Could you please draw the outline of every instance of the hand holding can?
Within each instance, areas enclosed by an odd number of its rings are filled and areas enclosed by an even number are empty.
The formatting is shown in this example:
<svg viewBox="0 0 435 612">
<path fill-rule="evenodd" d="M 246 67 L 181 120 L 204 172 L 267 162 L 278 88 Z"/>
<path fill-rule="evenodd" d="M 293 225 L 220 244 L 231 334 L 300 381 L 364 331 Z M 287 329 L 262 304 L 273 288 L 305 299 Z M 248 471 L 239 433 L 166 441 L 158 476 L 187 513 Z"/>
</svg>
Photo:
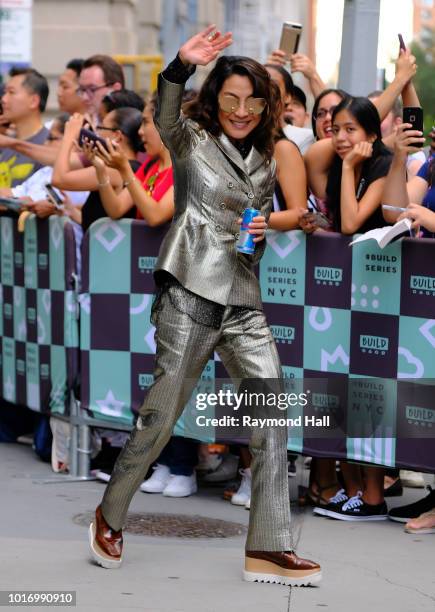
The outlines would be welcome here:
<svg viewBox="0 0 435 612">
<path fill-rule="evenodd" d="M 255 245 L 254 238 L 255 236 L 249 233 L 249 225 L 254 218 L 260 215 L 260 211 L 256 209 L 252 208 L 248 208 L 244 210 L 240 231 L 240 235 L 236 247 L 239 252 L 246 254 L 254 254 L 255 250 Z"/>
</svg>

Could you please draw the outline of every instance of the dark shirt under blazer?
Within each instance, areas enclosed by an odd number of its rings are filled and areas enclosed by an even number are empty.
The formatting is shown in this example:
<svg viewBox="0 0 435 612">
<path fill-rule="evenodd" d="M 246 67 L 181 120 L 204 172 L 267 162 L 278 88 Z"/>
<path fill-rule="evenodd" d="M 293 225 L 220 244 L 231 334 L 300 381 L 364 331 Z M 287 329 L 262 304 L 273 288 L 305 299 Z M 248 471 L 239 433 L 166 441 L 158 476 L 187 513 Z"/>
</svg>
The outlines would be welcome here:
<svg viewBox="0 0 435 612">
<path fill-rule="evenodd" d="M 159 272 L 166 271 L 175 277 L 184 288 L 202 297 L 222 305 L 236 305 L 262 309 L 260 287 L 252 266 L 260 260 L 265 248 L 265 240 L 258 243 L 253 257 L 237 253 L 236 246 L 240 228 L 236 221 L 247 207 L 257 208 L 267 219 L 271 213 L 275 178 L 275 160 L 268 161 L 253 146 L 245 160 L 224 133 L 215 138 L 193 121 L 184 117 L 180 112 L 184 84 L 170 83 L 160 74 L 155 122 L 164 143 L 170 151 L 173 165 L 175 198 L 175 214 L 170 228 L 162 244 L 155 270 L 158 283 Z"/>
</svg>

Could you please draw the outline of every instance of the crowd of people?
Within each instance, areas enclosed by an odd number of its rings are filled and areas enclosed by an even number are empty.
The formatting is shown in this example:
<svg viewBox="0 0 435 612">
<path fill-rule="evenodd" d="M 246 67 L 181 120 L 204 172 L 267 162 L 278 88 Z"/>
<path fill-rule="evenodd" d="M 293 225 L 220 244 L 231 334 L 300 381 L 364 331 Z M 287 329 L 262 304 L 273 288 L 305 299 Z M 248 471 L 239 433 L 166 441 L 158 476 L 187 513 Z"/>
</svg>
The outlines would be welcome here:
<svg viewBox="0 0 435 612">
<path fill-rule="evenodd" d="M 247 579 L 263 572 L 262 563 L 280 563 L 264 553 L 290 550 L 284 535 L 259 536 L 260 514 L 269 511 L 286 533 L 287 514 L 267 506 L 265 498 L 269 493 L 281 498 L 283 491 L 262 486 L 272 458 L 263 458 L 258 447 L 271 441 L 255 440 L 249 448 L 227 449 L 219 460 L 197 441 L 171 436 L 172 423 L 186 402 L 185 391 L 175 391 L 173 376 L 198 376 L 210 351 L 217 345 L 226 357 L 229 374 L 251 371 L 257 376 L 273 377 L 279 367 L 263 320 L 257 319 L 261 306 L 250 268 L 263 254 L 265 227 L 281 231 L 301 229 L 308 234 L 325 231 L 354 234 L 391 224 L 406 216 L 422 237 L 435 237 L 435 130 L 428 134 L 430 145 L 425 148 L 425 135 L 402 121 L 402 107 L 420 107 L 413 80 L 417 70 L 415 58 L 407 49 L 399 52 L 394 81 L 383 91 L 368 92 L 367 98 L 325 86 L 308 56 L 294 53 L 289 66 L 282 51 L 273 51 L 264 65 L 248 58 L 222 56 L 199 91 L 184 89 L 197 64 L 210 64 L 232 40 L 211 28 L 187 42 L 161 76 L 159 89 L 144 100 L 136 92 L 126 89 L 122 67 L 109 56 L 99 55 L 69 61 L 59 79 L 57 94 L 59 113 L 53 120 L 43 122 L 49 90 L 46 78 L 33 68 L 12 69 L 0 95 L 0 196 L 20 198 L 23 218 L 32 212 L 42 219 L 52 215 L 68 215 L 74 225 L 77 243 L 92 223 L 103 217 L 143 219 L 151 228 L 173 221 L 163 244 L 156 276 L 158 288 L 152 319 L 158 323 L 157 383 L 151 388 L 129 441 L 119 457 L 93 527 L 94 554 L 109 568 L 120 564 L 122 549 L 121 529 L 131 496 L 136 489 L 175 498 L 196 493 L 198 461 L 207 481 L 230 481 L 239 466 L 241 479 L 223 495 L 234 504 L 252 510 L 247 552 Z M 406 475 L 377 466 L 366 466 L 326 459 L 312 458 L 308 488 L 300 501 L 313 507 L 316 515 L 343 520 L 394 520 L 405 523 L 407 533 L 435 533 L 435 490 L 417 503 L 388 511 L 384 497 L 397 494 L 403 483 L 425 484 L 420 475 Z M 240 289 L 230 282 L 234 269 L 236 220 L 250 203 L 262 213 L 250 227 L 257 251 L 239 270 Z M 246 347 L 230 344 L 239 333 L 229 328 L 245 318 L 244 329 L 251 324 L 263 330 L 263 341 L 251 339 L 250 352 L 261 349 L 256 369 L 244 362 Z M 192 351 L 169 356 L 169 347 L 183 330 Z M 295 457 L 280 452 L 279 470 L 294 476 Z M 153 394 L 166 397 L 166 412 L 161 416 L 148 405 Z M 301 580 L 319 573 L 318 565 L 301 559 Z M 305 75 L 307 92 L 293 84 L 291 72 Z M 235 188 L 235 177 L 250 188 L 246 202 Z M 51 183 L 64 203 L 57 205 L 45 190 L 46 183 Z M 134 444 L 147 449 L 147 461 L 128 450 Z M 216 231 L 232 255 L 216 248 Z M 191 211 L 192 202 L 199 202 L 201 221 Z M 405 209 L 401 212 L 382 209 L 383 202 Z M 216 152 L 224 153 L 227 165 L 220 163 Z M 110 469 L 101 471 L 105 480 L 110 479 Z M 226 265 L 231 273 L 226 280 L 222 271 Z M 309 97 L 314 100 L 310 114 L 307 103 Z M 98 539 L 99 530 L 111 536 Z M 201 242 L 196 234 L 203 225 Z M 292 567 L 288 558 L 282 567 Z"/>
</svg>

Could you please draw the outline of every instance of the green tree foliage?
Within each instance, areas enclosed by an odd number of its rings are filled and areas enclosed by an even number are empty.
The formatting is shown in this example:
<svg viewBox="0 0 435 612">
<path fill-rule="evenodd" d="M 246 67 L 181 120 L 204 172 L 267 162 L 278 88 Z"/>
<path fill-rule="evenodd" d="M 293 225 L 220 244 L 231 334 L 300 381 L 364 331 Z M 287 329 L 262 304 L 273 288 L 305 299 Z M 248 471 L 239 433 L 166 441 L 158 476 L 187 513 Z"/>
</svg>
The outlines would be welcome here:
<svg viewBox="0 0 435 612">
<path fill-rule="evenodd" d="M 426 29 L 419 41 L 414 41 L 411 46 L 411 49 L 416 58 L 418 68 L 417 73 L 414 79 L 414 83 L 424 112 L 425 133 L 427 134 L 435 122 L 435 30 Z"/>
</svg>

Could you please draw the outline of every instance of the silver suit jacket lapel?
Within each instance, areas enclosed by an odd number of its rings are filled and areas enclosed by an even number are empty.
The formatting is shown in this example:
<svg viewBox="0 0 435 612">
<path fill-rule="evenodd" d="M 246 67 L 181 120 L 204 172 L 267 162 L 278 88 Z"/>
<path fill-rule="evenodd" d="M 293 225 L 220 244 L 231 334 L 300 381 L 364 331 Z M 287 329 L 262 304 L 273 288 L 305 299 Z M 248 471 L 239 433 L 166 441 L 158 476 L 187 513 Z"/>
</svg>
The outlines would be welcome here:
<svg viewBox="0 0 435 612">
<path fill-rule="evenodd" d="M 215 143 L 237 168 L 242 171 L 245 179 L 252 190 L 251 182 L 249 177 L 264 163 L 264 157 L 252 146 L 247 158 L 243 159 L 240 153 L 225 134 L 221 133 L 219 137 L 212 137 Z"/>
</svg>

